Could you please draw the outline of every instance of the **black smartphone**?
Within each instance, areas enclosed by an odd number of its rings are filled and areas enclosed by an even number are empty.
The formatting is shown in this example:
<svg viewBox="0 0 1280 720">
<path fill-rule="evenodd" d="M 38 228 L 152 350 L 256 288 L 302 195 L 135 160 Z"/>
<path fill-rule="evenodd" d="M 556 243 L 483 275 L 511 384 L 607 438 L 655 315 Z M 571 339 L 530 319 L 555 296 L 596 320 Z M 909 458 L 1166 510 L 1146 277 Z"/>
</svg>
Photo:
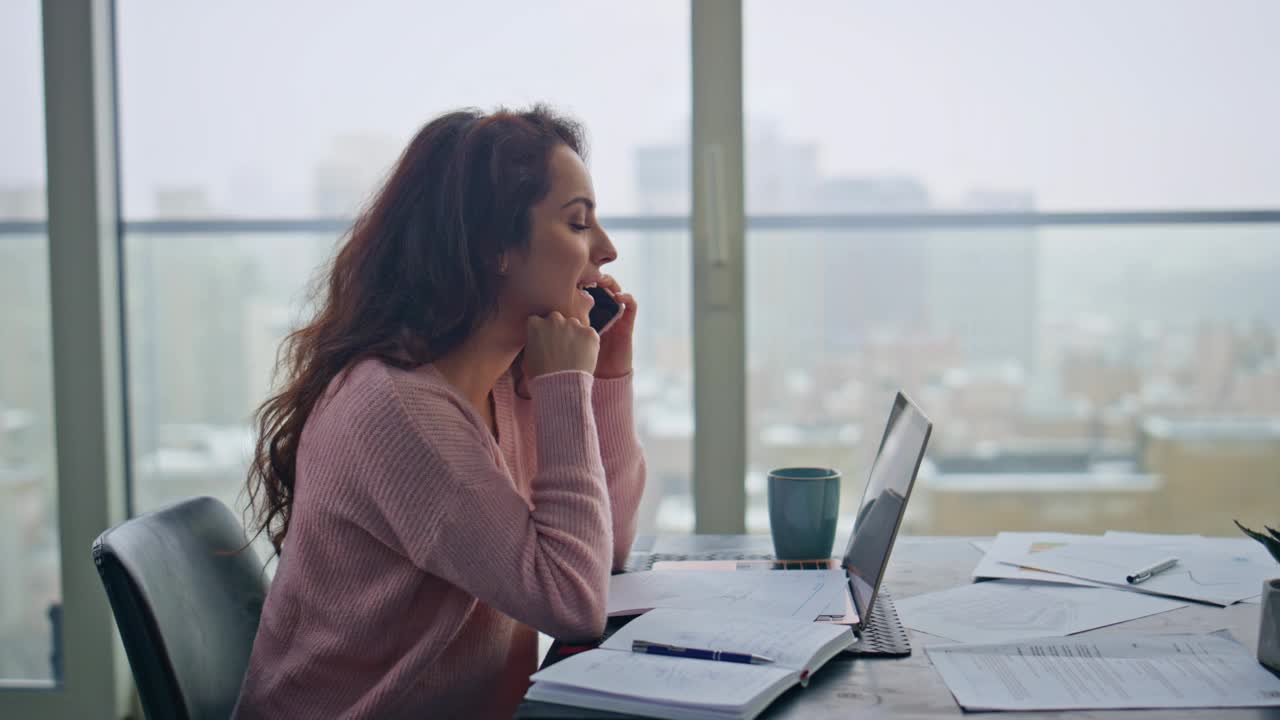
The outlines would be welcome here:
<svg viewBox="0 0 1280 720">
<path fill-rule="evenodd" d="M 586 290 L 593 298 L 595 302 L 589 314 L 589 325 L 599 333 L 603 333 L 617 316 L 621 308 L 620 304 L 616 301 L 608 291 L 599 287 L 591 287 Z"/>
</svg>

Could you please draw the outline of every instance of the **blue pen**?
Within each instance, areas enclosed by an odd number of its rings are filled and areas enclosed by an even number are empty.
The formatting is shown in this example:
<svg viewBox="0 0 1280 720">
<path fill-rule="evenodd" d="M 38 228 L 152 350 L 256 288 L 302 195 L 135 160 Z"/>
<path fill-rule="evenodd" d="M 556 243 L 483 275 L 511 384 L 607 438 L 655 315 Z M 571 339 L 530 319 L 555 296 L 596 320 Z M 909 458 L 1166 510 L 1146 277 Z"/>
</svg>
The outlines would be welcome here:
<svg viewBox="0 0 1280 720">
<path fill-rule="evenodd" d="M 683 647 L 634 639 L 631 651 L 640 653 L 720 661 L 733 662 L 748 664 L 764 664 L 773 663 L 774 659 L 754 654 Z"/>
</svg>

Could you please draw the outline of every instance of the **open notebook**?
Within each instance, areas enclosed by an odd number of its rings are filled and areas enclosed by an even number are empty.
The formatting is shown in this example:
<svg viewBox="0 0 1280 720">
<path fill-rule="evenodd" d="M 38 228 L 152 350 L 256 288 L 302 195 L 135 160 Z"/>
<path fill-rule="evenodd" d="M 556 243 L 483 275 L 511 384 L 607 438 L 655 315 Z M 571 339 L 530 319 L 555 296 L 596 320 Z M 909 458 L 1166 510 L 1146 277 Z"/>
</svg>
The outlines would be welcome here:
<svg viewBox="0 0 1280 720">
<path fill-rule="evenodd" d="M 753 718 L 793 684 L 806 684 L 812 673 L 856 640 L 848 627 L 787 618 L 733 615 L 694 610 L 659 608 L 640 616 L 616 632 L 598 648 L 572 656 L 533 675 L 526 699 L 660 718 L 691 719 Z M 774 659 L 773 663 L 759 665 L 643 654 L 631 651 L 633 639 L 679 646 L 757 654 Z"/>
</svg>

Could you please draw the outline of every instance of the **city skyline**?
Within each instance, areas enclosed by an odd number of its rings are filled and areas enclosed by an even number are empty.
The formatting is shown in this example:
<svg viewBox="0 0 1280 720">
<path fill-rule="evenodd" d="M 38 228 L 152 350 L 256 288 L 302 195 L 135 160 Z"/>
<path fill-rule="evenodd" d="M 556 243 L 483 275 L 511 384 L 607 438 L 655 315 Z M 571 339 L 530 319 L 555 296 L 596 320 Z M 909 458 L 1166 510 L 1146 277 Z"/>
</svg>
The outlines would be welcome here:
<svg viewBox="0 0 1280 720">
<path fill-rule="evenodd" d="M 1212 229 L 1112 230 L 1106 235 L 1131 235 L 1129 255 L 1113 268 L 1072 266 L 1073 246 L 1096 231 L 1043 230 L 769 233 L 749 237 L 749 273 L 765 268 L 775 277 L 808 277 L 807 281 L 770 283 L 753 274 L 749 306 L 749 346 L 756 365 L 775 347 L 818 342 L 825 353 L 856 349 L 878 334 L 901 332 L 957 338 L 965 346 L 960 357 L 967 365 L 1013 363 L 1024 377 L 1056 372 L 1032 361 L 1045 356 L 1043 329 L 1082 314 L 1111 327 L 1094 328 L 1098 333 L 1123 333 L 1135 323 L 1190 327 L 1207 322 L 1277 322 L 1266 313 L 1280 296 L 1258 285 L 1254 302 L 1221 301 L 1225 283 L 1253 274 L 1263 278 L 1280 263 L 1261 235 L 1229 227 Z M 131 325 L 137 333 L 155 326 L 158 309 L 178 323 L 240 282 L 245 289 L 231 294 L 251 299 L 268 274 L 289 270 L 292 278 L 276 286 L 294 288 L 246 311 L 200 327 L 200 335 L 177 343 L 191 353 L 193 362 L 174 365 L 191 373 L 202 355 L 246 342 L 259 348 L 253 356 L 273 356 L 271 340 L 296 321 L 301 288 L 333 245 L 307 240 L 293 248 L 248 237 L 206 243 L 195 237 L 177 241 L 137 236 L 129 239 Z M 619 267 L 640 271 L 638 281 L 649 296 L 638 351 L 642 363 L 677 368 L 688 365 L 688 277 L 653 284 L 662 273 L 688 264 L 687 235 L 621 233 L 624 253 Z M 813 195 L 861 208 L 887 197 L 915 198 L 898 209 L 927 209 L 929 192 L 923 181 L 907 178 L 826 178 L 818 175 L 809 144 L 775 142 L 770 146 L 753 146 L 779 165 L 751 177 L 749 198 L 763 194 L 772 179 L 783 177 L 784 184 L 820 190 Z M 660 211 L 669 198 L 687 195 L 687 148 L 678 145 L 637 148 L 632 171 L 649 190 L 644 206 Z M 184 422 L 211 416 L 229 422 L 247 397 L 263 396 L 270 363 L 254 360 L 238 368 L 226 387 L 192 378 L 172 385 L 205 394 L 228 410 L 190 414 Z M 324 158 L 315 167 L 317 195 L 338 207 L 353 205 L 372 191 L 361 183 L 333 185 L 334 163 Z M 157 191 L 157 206 L 167 218 L 207 212 L 208 197 L 198 186 Z M 785 299 L 798 284 L 819 288 L 823 299 L 804 308 L 814 322 L 793 324 Z M 152 378 L 159 364 L 154 343 L 143 343 L 133 355 L 133 372 Z M 151 258 L 168 256 L 190 268 L 176 275 L 161 271 L 165 286 L 154 285 Z M 1079 304 L 1102 291 L 1104 296 L 1147 298 L 1134 307 Z M 1146 285 L 1133 293 L 1117 292 L 1116 282 L 1132 282 L 1135 263 L 1142 263 Z M 1061 280 L 1074 276 L 1076 282 L 1102 269 L 1098 287 L 1081 292 Z M 993 325 L 990 309 L 1022 310 L 1011 323 Z M 1221 242 L 1204 243 L 1205 232 L 1217 239 L 1238 234 L 1234 252 L 1221 253 Z M 878 303 L 893 295 L 897 280 L 918 286 L 887 306 Z M 840 283 L 859 273 L 864 277 L 861 300 Z M 1213 255 L 1224 268 L 1204 276 L 1199 258 Z M 154 305 L 158 296 L 196 302 L 191 306 Z M 1035 205 L 1029 194 L 1010 193 L 1018 207 Z M 820 313 L 841 307 L 839 323 L 826 323 Z M 973 272 L 986 272 L 993 281 L 975 285 L 968 281 Z M 374 177 L 366 168 L 347 165 L 351 177 Z M 1161 286 L 1187 288 L 1171 299 Z M 268 318 L 262 334 L 254 329 L 258 317 Z M 652 341 L 660 336 L 667 349 L 659 351 Z M 1155 252 L 1157 242 L 1178 252 Z M 240 337 L 247 332 L 260 338 L 249 343 Z M 1184 234 L 1171 242 L 1163 233 Z M 222 270 L 220 256 L 233 263 Z M 1239 252 L 1256 245 L 1260 253 Z M 821 191 L 827 185 L 845 192 Z"/>
</svg>

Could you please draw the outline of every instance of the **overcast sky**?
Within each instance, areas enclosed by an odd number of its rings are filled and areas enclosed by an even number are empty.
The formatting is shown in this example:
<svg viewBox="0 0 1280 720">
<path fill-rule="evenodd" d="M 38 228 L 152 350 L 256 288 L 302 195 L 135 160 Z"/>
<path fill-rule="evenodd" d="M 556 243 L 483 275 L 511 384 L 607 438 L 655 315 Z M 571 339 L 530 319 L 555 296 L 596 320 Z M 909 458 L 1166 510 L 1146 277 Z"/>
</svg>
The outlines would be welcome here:
<svg viewBox="0 0 1280 720">
<path fill-rule="evenodd" d="M 1090 2 L 789 2 L 745 2 L 745 87 L 750 135 L 771 127 L 788 141 L 816 143 L 822 171 L 828 175 L 917 177 L 944 206 L 975 190 L 1030 191 L 1042 209 L 1280 206 L 1280 3 L 1261 0 Z M 132 219 L 152 215 L 157 188 L 204 188 L 216 213 L 245 216 L 304 216 L 311 213 L 316 166 L 354 152 L 381 168 L 423 122 L 445 109 L 547 100 L 581 118 L 588 126 L 598 196 L 607 215 L 635 210 L 632 157 L 640 144 L 687 143 L 690 108 L 689 4 L 679 0 L 543 2 L 236 2 L 118 0 L 124 209 Z M 0 4 L 0 93 L 8 106 L 0 116 L 0 186 L 39 184 L 44 180 L 38 1 L 6 0 Z"/>
</svg>

